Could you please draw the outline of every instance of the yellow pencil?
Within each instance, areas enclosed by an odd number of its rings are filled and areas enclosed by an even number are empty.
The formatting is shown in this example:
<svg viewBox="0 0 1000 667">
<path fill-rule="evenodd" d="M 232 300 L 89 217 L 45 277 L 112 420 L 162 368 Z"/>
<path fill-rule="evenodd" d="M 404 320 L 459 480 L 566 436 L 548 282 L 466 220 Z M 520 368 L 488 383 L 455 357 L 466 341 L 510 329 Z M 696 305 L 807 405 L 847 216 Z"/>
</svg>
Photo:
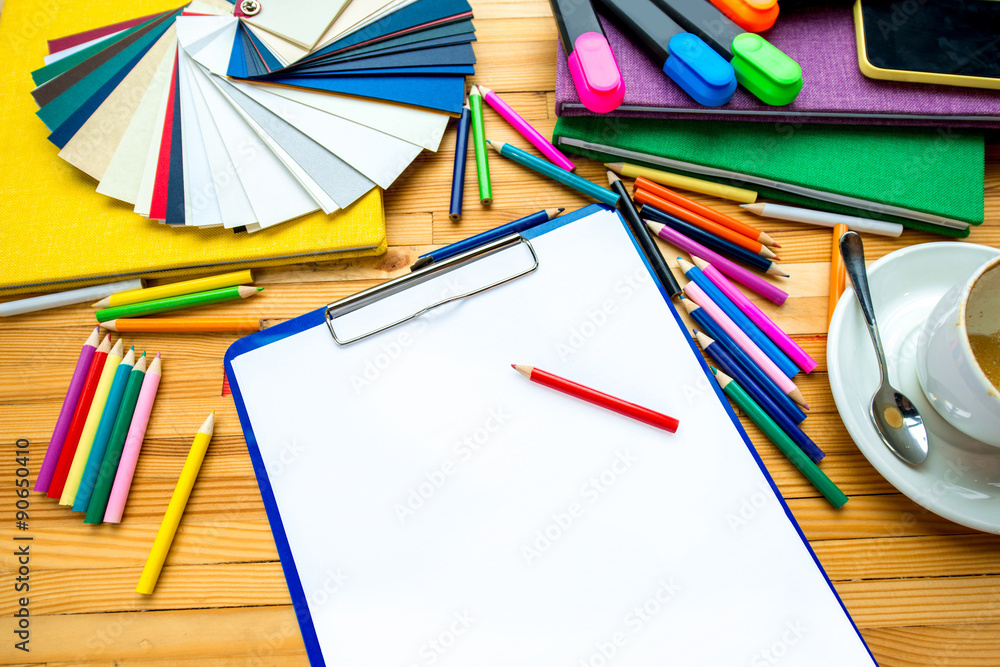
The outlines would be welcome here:
<svg viewBox="0 0 1000 667">
<path fill-rule="evenodd" d="M 169 297 L 213 290 L 219 288 L 252 284 L 253 280 L 250 269 L 235 272 L 145 288 L 111 295 L 92 305 L 99 309 L 148 301 Z"/>
<path fill-rule="evenodd" d="M 153 593 L 159 575 L 171 545 L 210 442 L 214 428 L 214 409 L 196 434 L 161 525 L 156 536 L 150 553 L 141 575 L 136 589 L 138 593 L 149 595 Z"/>
<path fill-rule="evenodd" d="M 628 163 L 609 163 L 606 167 L 626 177 L 635 178 L 641 176 L 660 184 L 742 203 L 755 203 L 757 196 L 757 192 L 739 187 L 725 185 L 701 179 L 656 169 L 644 167 Z"/>
</svg>

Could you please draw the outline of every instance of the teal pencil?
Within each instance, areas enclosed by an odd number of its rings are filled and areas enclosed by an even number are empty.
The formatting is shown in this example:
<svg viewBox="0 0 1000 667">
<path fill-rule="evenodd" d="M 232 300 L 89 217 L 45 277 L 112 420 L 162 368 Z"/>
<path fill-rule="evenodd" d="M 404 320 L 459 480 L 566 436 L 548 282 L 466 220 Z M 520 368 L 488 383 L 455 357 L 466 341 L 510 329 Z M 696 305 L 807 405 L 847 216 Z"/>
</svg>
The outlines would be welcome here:
<svg viewBox="0 0 1000 667">
<path fill-rule="evenodd" d="M 537 157 L 509 143 L 488 140 L 487 143 L 501 155 L 578 191 L 586 195 L 611 206 L 616 206 L 620 198 L 618 194 L 606 188 L 597 185 L 582 177 L 567 171 L 547 161 Z"/>
</svg>

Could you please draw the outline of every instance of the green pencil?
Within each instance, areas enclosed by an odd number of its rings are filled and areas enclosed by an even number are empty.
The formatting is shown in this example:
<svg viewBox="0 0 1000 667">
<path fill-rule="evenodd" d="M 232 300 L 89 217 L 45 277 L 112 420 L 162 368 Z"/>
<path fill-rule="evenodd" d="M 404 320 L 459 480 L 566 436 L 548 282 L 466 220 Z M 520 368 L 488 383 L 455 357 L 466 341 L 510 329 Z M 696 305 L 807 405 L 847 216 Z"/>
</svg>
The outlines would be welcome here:
<svg viewBox="0 0 1000 667">
<path fill-rule="evenodd" d="M 120 318 L 135 317 L 236 300 L 249 298 L 264 288 L 250 286 L 231 286 L 208 291 L 170 297 L 149 301 L 107 308 L 96 311 L 97 322 L 104 322 Z"/>
<path fill-rule="evenodd" d="M 146 372 L 146 355 L 144 351 L 130 373 L 103 457 L 93 478 L 87 481 L 92 485 L 92 491 L 87 497 L 85 512 L 85 524 L 101 524 L 125 441 Z"/>
<path fill-rule="evenodd" d="M 480 200 L 483 205 L 489 205 L 493 202 L 488 160 L 488 153 L 486 143 L 483 116 L 483 106 L 482 97 L 477 86 L 473 85 L 469 94 L 469 100 L 471 115 L 473 139 L 476 161 Z"/>
<path fill-rule="evenodd" d="M 737 382 L 717 369 L 711 368 L 719 384 L 729 398 L 750 417 L 795 466 L 835 508 L 841 508 L 849 499 L 827 476 L 791 439 L 751 397 Z"/>
</svg>

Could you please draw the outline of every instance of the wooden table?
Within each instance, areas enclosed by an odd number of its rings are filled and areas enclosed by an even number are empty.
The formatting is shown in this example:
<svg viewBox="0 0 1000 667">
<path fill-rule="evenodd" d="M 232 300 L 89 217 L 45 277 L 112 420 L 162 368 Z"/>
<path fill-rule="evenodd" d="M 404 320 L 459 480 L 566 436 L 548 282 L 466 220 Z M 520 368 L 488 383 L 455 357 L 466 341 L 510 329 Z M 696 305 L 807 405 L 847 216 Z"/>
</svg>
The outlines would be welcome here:
<svg viewBox="0 0 1000 667">
<path fill-rule="evenodd" d="M 83 662 L 94 664 L 304 664 L 306 656 L 233 403 L 223 392 L 222 358 L 234 335 L 127 335 L 128 344 L 164 355 L 164 374 L 124 520 L 119 526 L 91 527 L 52 500 L 32 493 L 27 531 L 14 530 L 15 439 L 29 441 L 31 480 L 37 475 L 79 347 L 93 325 L 93 310 L 74 307 L 0 320 L 0 453 L 0 663 Z M 822 467 L 852 499 L 843 512 L 833 511 L 751 423 L 743 422 L 823 565 L 881 665 L 1000 665 L 1000 537 L 972 531 L 929 513 L 897 491 L 872 468 L 849 437 L 834 407 L 825 365 L 829 230 L 753 219 L 780 242 L 791 297 L 783 307 L 767 309 L 821 364 L 799 384 L 812 408 L 804 428 L 828 454 Z M 449 131 L 438 154 L 424 153 L 385 196 L 389 251 L 376 258 L 258 270 L 264 293 L 249 304 L 216 308 L 218 314 L 258 313 L 274 324 L 403 273 L 418 254 L 545 207 L 577 208 L 590 202 L 503 159 L 492 159 L 495 203 L 489 211 L 476 204 L 474 166 L 469 166 L 463 221 L 453 225 L 447 215 L 455 134 Z M 495 90 L 544 134 L 553 131 L 556 28 L 545 0 L 475 1 L 477 79 Z M 217 414 L 215 435 L 154 596 L 138 596 L 134 588 L 196 429 L 213 408 Z M 30 654 L 14 650 L 12 613 L 17 608 L 15 536 L 30 536 Z M 973 231 L 968 241 L 1000 246 L 1000 152 L 994 145 L 987 157 L 987 223 Z M 910 244 L 941 240 L 933 235 L 907 231 L 900 240 L 865 236 L 869 260 Z M 512 130 L 488 107 L 486 121 L 491 138 L 516 140 Z M 579 174 L 604 183 L 601 165 L 581 159 Z M 732 215 L 742 215 L 737 206 L 711 204 Z"/>
</svg>

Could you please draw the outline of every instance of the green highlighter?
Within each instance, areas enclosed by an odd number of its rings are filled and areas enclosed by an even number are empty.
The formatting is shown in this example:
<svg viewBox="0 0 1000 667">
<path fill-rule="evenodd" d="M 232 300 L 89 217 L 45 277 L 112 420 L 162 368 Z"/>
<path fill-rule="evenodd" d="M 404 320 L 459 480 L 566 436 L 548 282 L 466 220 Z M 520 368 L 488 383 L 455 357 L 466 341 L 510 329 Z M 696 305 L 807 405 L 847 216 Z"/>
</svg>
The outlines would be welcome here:
<svg viewBox="0 0 1000 667">
<path fill-rule="evenodd" d="M 787 105 L 795 99 L 803 85 L 801 68 L 796 62 L 757 34 L 747 32 L 733 22 L 707 0 L 653 0 L 658 7 L 686 30 L 696 35 L 730 62 L 736 74 L 737 82 L 764 103 L 775 106 Z"/>
</svg>

